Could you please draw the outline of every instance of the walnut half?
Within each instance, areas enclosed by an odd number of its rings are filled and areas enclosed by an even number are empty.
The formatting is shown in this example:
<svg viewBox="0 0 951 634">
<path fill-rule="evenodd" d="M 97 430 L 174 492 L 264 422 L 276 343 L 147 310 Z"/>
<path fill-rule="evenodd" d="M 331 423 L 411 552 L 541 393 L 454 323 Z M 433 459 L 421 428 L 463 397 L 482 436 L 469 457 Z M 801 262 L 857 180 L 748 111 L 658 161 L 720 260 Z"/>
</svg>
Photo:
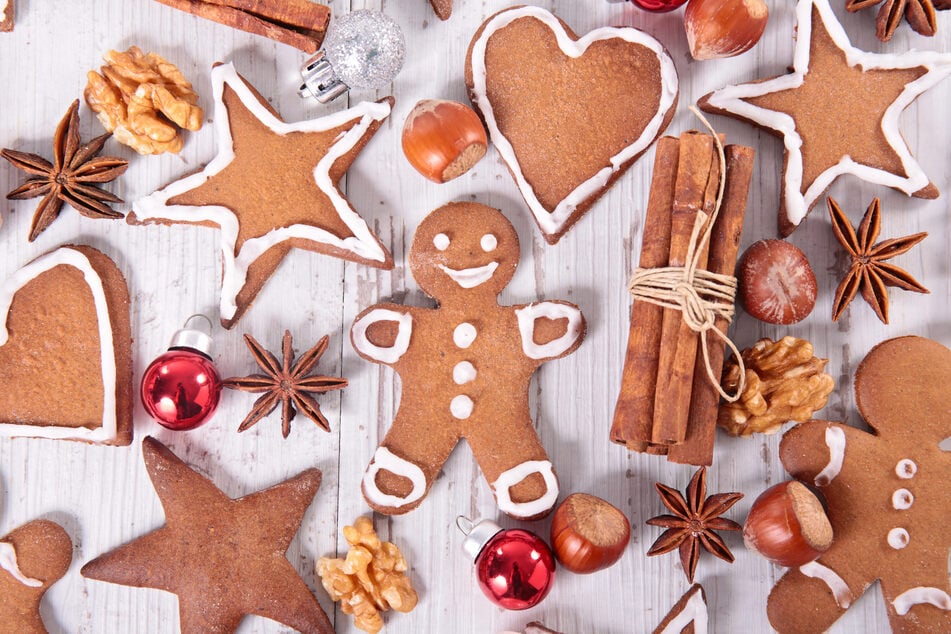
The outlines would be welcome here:
<svg viewBox="0 0 951 634">
<path fill-rule="evenodd" d="M 184 143 L 178 127 L 195 131 L 201 129 L 203 114 L 191 85 L 175 66 L 157 54 L 145 54 L 135 45 L 124 52 L 110 51 L 103 57 L 107 64 L 100 68 L 101 74 L 94 71 L 88 71 L 84 98 L 104 126 L 118 141 L 142 154 L 154 154 L 180 151 Z"/>
<path fill-rule="evenodd" d="M 746 369 L 746 384 L 740 399 L 734 403 L 723 403 L 719 408 L 717 424 L 733 436 L 749 436 L 756 432 L 769 434 L 778 431 L 782 425 L 790 421 L 803 422 L 812 418 L 813 413 L 825 406 L 834 386 L 833 376 L 822 372 L 829 359 L 815 358 L 812 344 L 805 340 L 788 336 L 775 342 L 768 338 L 762 339 L 741 353 Z M 734 393 L 739 382 L 739 367 L 735 358 L 731 358 L 725 367 L 721 383 L 727 393 Z"/>
<path fill-rule="evenodd" d="M 317 571 L 324 587 L 334 601 L 340 601 L 342 612 L 355 616 L 355 625 L 362 630 L 371 634 L 375 634 L 382 629 L 383 622 L 381 613 L 389 609 L 408 613 L 417 605 L 418 597 L 407 575 L 408 566 L 398 548 L 390 542 L 381 542 L 373 528 L 372 521 L 366 517 L 359 517 L 353 525 L 344 527 L 343 533 L 351 547 L 345 559 L 323 557 L 317 561 Z"/>
</svg>

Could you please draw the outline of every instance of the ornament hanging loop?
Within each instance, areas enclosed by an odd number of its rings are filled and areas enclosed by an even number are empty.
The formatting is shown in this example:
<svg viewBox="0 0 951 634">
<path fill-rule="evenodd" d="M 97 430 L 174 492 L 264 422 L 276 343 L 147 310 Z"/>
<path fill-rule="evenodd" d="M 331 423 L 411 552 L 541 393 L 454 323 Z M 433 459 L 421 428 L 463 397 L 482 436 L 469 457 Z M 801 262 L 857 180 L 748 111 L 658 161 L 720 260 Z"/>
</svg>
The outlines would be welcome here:
<svg viewBox="0 0 951 634">
<path fill-rule="evenodd" d="M 304 82 L 298 87 L 298 95 L 302 98 L 312 97 L 321 103 L 326 104 L 348 91 L 349 87 L 337 77 L 330 63 L 326 58 L 326 52 L 321 50 L 305 62 L 300 71 Z"/>
</svg>

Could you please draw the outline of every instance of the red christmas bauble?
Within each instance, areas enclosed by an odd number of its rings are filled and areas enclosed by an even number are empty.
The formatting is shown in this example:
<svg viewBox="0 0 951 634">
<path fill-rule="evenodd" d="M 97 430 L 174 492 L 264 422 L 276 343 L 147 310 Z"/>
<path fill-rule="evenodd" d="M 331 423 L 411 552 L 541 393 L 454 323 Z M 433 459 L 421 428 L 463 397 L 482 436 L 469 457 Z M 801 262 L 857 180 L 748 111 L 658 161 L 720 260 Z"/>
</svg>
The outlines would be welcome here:
<svg viewBox="0 0 951 634">
<path fill-rule="evenodd" d="M 555 559 L 548 545 L 538 536 L 528 531 L 517 529 L 500 530 L 484 546 L 475 561 L 477 578 L 482 591 L 492 601 L 503 608 L 511 610 L 522 610 L 530 608 L 542 601 L 551 589 L 555 573 Z"/>
<path fill-rule="evenodd" d="M 660 13 L 669 12 L 678 8 L 687 2 L 687 0 L 631 0 L 633 4 L 644 10 L 649 12 Z"/>
<path fill-rule="evenodd" d="M 156 358 L 146 370 L 141 383 L 141 398 L 146 411 L 159 423 L 172 430 L 188 430 L 197 427 L 209 419 L 218 406 L 221 390 L 221 381 L 219 373 L 210 358 L 192 349 L 186 348 L 173 348 Z"/>
</svg>

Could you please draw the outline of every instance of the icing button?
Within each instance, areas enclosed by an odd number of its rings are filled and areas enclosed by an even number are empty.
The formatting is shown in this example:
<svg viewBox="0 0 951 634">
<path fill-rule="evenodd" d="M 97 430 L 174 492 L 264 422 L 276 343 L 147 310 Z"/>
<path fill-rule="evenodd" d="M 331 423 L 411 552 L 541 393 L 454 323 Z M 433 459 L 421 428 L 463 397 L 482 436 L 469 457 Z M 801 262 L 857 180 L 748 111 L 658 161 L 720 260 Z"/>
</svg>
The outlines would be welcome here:
<svg viewBox="0 0 951 634">
<path fill-rule="evenodd" d="M 916 463 L 909 459 L 902 459 L 896 464 L 895 471 L 898 476 L 903 479 L 911 479 L 917 474 L 917 467 Z"/>
<path fill-rule="evenodd" d="M 469 347 L 477 336 L 477 330 L 471 323 L 463 322 L 454 329 L 453 336 L 453 340 L 456 346 L 460 348 L 465 349 Z"/>
<path fill-rule="evenodd" d="M 450 411 L 454 418 L 462 420 L 469 418 L 473 410 L 474 404 L 472 400 L 467 395 L 458 395 L 453 398 L 450 404 Z"/>
</svg>

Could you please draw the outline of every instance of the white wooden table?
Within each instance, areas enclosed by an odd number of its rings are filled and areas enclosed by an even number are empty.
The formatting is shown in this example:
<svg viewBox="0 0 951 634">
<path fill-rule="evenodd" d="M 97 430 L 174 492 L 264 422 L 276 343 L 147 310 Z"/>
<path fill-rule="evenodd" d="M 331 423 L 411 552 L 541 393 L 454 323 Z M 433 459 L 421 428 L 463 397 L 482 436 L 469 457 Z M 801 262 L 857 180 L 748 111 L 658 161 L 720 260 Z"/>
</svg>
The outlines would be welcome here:
<svg viewBox="0 0 951 634">
<path fill-rule="evenodd" d="M 549 598 L 526 613 L 505 612 L 489 604 L 477 588 L 453 521 L 458 514 L 498 519 L 492 496 L 464 444 L 454 453 L 423 506 L 407 516 L 375 518 L 379 532 L 403 548 L 421 599 L 413 614 L 388 616 L 388 633 L 487 633 L 520 628 L 533 618 L 572 634 L 649 632 L 688 586 L 675 554 L 647 559 L 644 553 L 660 531 L 643 523 L 663 510 L 651 484 L 657 479 L 683 489 L 693 469 L 615 446 L 607 440 L 627 338 L 629 302 L 624 285 L 638 254 L 654 150 L 649 151 L 555 248 L 545 245 L 494 149 L 471 173 L 439 187 L 421 178 L 403 158 L 399 142 L 403 119 L 419 98 L 464 99 L 463 64 L 470 37 L 483 19 L 510 2 L 458 0 L 452 20 L 438 22 L 425 0 L 331 2 L 335 14 L 358 8 L 382 8 L 399 22 L 407 37 L 406 65 L 390 91 L 350 94 L 351 101 L 394 94 L 396 110 L 349 171 L 346 194 L 392 252 L 397 266 L 387 273 L 302 251 L 287 257 L 243 320 L 230 332 L 215 327 L 215 359 L 223 376 L 245 375 L 255 369 L 240 336 L 247 331 L 276 351 L 285 327 L 291 330 L 299 352 L 328 332 L 332 340 L 319 371 L 350 378 L 348 389 L 319 398 L 333 428 L 329 435 L 299 416 L 287 441 L 281 438 L 278 414 L 239 436 L 235 429 L 253 403 L 253 396 L 228 391 L 214 420 L 194 432 L 171 433 L 155 425 L 136 404 L 136 441 L 128 449 L 39 440 L 0 440 L 0 535 L 37 517 L 62 523 L 75 543 L 73 565 L 42 602 L 44 619 L 52 632 L 156 633 L 177 631 L 177 599 L 171 594 L 83 580 L 78 571 L 85 561 L 163 524 L 163 514 L 143 466 L 139 443 L 152 433 L 234 498 L 265 487 L 313 465 L 323 470 L 324 481 L 288 554 L 343 634 L 355 632 L 351 618 L 335 611 L 313 571 L 317 557 L 346 551 L 340 528 L 368 510 L 359 491 L 363 470 L 394 416 L 400 383 L 392 372 L 359 359 L 346 339 L 356 312 L 382 299 L 427 305 L 403 263 L 415 227 L 426 213 L 451 200 L 470 199 L 501 208 L 516 226 L 523 244 L 521 268 L 501 299 L 509 303 L 561 297 L 580 304 L 589 322 L 588 337 L 576 354 L 541 369 L 532 388 L 533 415 L 560 476 L 562 492 L 592 492 L 618 505 L 632 519 L 632 541 L 620 564 L 589 577 L 560 572 Z M 320 115 L 326 108 L 294 94 L 302 54 L 291 48 L 186 15 L 147 0 L 19 0 L 16 31 L 0 35 L 0 145 L 49 155 L 54 126 L 85 85 L 85 71 L 98 66 L 102 52 L 135 44 L 168 57 L 194 82 L 209 115 L 211 63 L 230 60 L 289 121 Z M 848 178 L 838 180 L 831 192 L 856 223 L 873 195 L 884 200 L 884 238 L 929 230 L 923 245 L 897 261 L 931 289 L 930 296 L 892 291 L 891 326 L 883 326 L 860 299 L 837 325 L 830 321 L 832 293 L 846 264 L 820 206 L 791 239 L 808 254 L 819 280 L 820 298 L 812 316 L 792 328 L 770 327 L 740 313 L 732 332 L 739 345 L 790 334 L 812 340 L 838 384 L 822 416 L 862 426 L 854 407 L 850 376 L 866 352 L 882 339 L 916 332 L 951 345 L 950 196 L 951 132 L 946 121 L 951 81 L 946 81 L 907 109 L 902 126 L 906 139 L 944 196 L 934 201 L 916 200 Z M 34 203 L 1 201 L 0 279 L 36 256 L 67 242 L 89 243 L 114 257 L 131 285 L 136 387 L 146 365 L 165 348 L 172 334 L 192 312 L 217 313 L 219 232 L 197 227 L 133 227 L 121 222 L 86 220 L 69 208 L 33 245 L 25 241 Z M 685 106 L 723 84 L 781 73 L 792 62 L 793 2 L 771 2 L 770 22 L 760 45 L 743 57 L 697 64 L 688 55 L 680 11 L 657 16 L 603 0 L 558 0 L 538 3 L 553 10 L 579 33 L 611 23 L 640 26 L 668 46 L 681 77 L 680 107 L 668 131 L 677 134 L 697 125 Z M 696 578 L 707 590 L 714 632 L 765 632 L 765 597 L 782 570 L 747 552 L 737 534 L 728 534 L 735 565 L 704 555 Z M 732 439 L 719 434 L 710 490 L 747 493 L 729 516 L 741 522 L 758 492 L 786 477 L 777 455 L 779 436 Z M 713 118 L 730 141 L 755 146 L 758 155 L 742 243 L 775 236 L 781 142 L 744 124 Z M 129 202 L 206 163 L 216 151 L 212 126 L 189 136 L 182 154 L 143 158 L 111 141 L 105 150 L 132 160 L 115 190 Z M 951 52 L 951 12 L 939 13 L 939 37 L 921 39 L 903 25 L 888 47 L 874 40 L 872 14 L 847 15 L 837 0 L 836 8 L 856 46 L 875 51 L 900 51 L 912 46 Z M 889 630 L 877 586 L 853 606 L 833 631 L 872 632 Z M 274 622 L 250 616 L 241 632 L 285 632 Z M 5 164 L 0 166 L 0 193 L 14 188 L 22 175 Z M 83 138 L 100 133 L 100 125 L 83 105 Z M 550 520 L 525 526 L 547 536 Z"/>
</svg>

